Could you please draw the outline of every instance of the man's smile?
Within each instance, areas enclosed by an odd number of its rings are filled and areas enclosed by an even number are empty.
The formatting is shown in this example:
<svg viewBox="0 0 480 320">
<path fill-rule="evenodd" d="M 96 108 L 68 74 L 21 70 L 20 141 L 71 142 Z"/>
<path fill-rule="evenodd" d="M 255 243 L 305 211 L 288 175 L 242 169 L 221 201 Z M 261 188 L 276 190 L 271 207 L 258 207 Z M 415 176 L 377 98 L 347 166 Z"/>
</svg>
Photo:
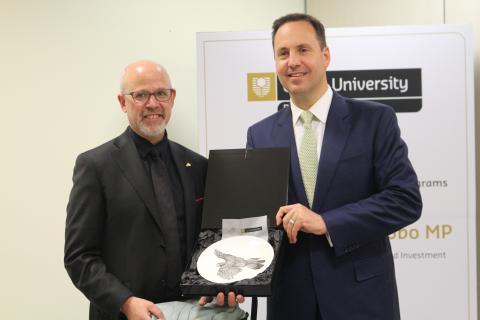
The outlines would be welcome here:
<svg viewBox="0 0 480 320">
<path fill-rule="evenodd" d="M 308 72 L 290 72 L 286 75 L 290 78 L 297 78 L 302 77 L 308 74 L 306 73 Z"/>
<path fill-rule="evenodd" d="M 154 113 L 156 114 L 148 114 L 143 116 L 144 118 L 145 119 L 150 120 L 154 120 L 160 118 L 164 118 L 164 114 L 158 113 Z"/>
</svg>

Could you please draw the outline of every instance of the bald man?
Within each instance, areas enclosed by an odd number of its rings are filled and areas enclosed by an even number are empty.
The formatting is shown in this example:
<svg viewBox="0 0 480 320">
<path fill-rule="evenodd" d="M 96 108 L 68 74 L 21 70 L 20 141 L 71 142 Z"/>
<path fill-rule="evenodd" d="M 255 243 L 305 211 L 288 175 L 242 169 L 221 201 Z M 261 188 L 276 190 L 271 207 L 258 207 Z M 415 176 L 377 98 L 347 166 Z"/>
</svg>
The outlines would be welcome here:
<svg viewBox="0 0 480 320">
<path fill-rule="evenodd" d="M 117 97 L 122 110 L 127 116 L 130 126 L 118 137 L 78 156 L 73 173 L 73 184 L 67 208 L 64 263 L 72 282 L 90 301 L 90 319 L 150 319 L 152 315 L 164 320 L 162 312 L 154 303 L 181 299 L 179 287 L 181 272 L 185 267 L 199 230 L 207 160 L 194 152 L 168 139 L 166 128 L 170 119 L 176 95 L 167 72 L 162 66 L 152 61 L 143 60 L 131 64 L 126 67 L 121 80 L 121 90 Z"/>
</svg>

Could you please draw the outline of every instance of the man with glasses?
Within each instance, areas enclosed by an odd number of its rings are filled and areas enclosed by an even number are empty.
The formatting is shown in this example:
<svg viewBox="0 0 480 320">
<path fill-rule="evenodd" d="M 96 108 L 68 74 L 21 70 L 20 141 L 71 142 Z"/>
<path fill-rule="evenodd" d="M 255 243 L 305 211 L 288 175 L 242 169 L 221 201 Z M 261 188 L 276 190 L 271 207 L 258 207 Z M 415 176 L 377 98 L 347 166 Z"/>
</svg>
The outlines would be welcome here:
<svg viewBox="0 0 480 320">
<path fill-rule="evenodd" d="M 153 315 L 160 319 L 164 319 L 162 312 L 154 303 L 180 299 L 179 281 L 199 230 L 207 161 L 204 157 L 170 140 L 165 129 L 170 119 L 176 95 L 167 72 L 161 65 L 151 61 L 138 61 L 127 66 L 121 80 L 121 91 L 117 96 L 122 110 L 127 114 L 129 126 L 125 132 L 118 137 L 100 146 L 79 155 L 76 161 L 73 177 L 73 184 L 67 209 L 64 264 L 75 286 L 90 300 L 90 319 L 149 319 Z"/>
</svg>

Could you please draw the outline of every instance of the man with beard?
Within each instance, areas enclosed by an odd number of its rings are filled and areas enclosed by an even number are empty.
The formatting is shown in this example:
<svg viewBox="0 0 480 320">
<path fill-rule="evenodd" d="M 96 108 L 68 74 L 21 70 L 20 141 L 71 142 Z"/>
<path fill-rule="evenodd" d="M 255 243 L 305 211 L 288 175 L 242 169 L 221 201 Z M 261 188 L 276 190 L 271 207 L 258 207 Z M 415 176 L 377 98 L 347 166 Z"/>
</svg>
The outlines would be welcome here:
<svg viewBox="0 0 480 320">
<path fill-rule="evenodd" d="M 73 184 L 67 209 L 64 264 L 75 286 L 90 300 L 90 319 L 149 319 L 153 315 L 164 320 L 162 312 L 154 303 L 180 299 L 179 281 L 199 231 L 207 159 L 170 140 L 165 129 L 170 119 L 176 95 L 167 72 L 162 66 L 154 62 L 143 60 L 127 65 L 121 80 L 121 91 L 117 96 L 122 110 L 128 115 L 129 127 L 120 136 L 98 147 L 80 154 L 76 161 L 73 177 Z"/>
</svg>

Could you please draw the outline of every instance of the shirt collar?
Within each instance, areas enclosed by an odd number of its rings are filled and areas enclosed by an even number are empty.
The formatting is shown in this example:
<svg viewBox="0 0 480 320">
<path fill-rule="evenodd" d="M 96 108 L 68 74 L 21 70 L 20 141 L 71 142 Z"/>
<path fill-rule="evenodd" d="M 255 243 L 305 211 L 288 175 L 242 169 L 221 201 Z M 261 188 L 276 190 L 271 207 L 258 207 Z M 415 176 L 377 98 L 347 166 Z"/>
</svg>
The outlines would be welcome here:
<svg viewBox="0 0 480 320">
<path fill-rule="evenodd" d="M 326 124 L 327 119 L 333 96 L 333 92 L 330 86 L 328 86 L 326 91 L 323 96 L 322 96 L 310 107 L 309 111 L 312 112 L 316 119 L 324 124 Z M 295 105 L 291 99 L 290 102 L 292 113 L 292 120 L 295 125 L 299 119 L 300 115 L 304 110 Z"/>
<path fill-rule="evenodd" d="M 165 156 L 168 151 L 168 135 L 165 129 L 165 134 L 163 139 L 155 145 L 151 143 L 147 140 L 136 133 L 129 127 L 129 133 L 133 140 L 140 156 L 143 159 L 147 158 L 148 154 L 150 153 L 152 149 L 156 149 L 160 156 Z"/>
</svg>

